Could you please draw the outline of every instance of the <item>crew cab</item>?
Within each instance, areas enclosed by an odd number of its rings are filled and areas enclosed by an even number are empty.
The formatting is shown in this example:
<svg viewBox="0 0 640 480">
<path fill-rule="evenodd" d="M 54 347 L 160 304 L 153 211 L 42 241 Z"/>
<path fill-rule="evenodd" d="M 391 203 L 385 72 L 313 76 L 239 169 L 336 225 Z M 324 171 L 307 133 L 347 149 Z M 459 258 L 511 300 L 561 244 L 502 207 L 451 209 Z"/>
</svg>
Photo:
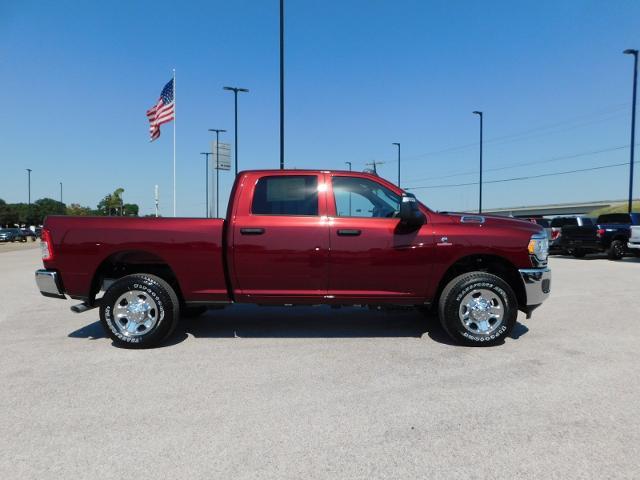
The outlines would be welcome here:
<svg viewBox="0 0 640 480">
<path fill-rule="evenodd" d="M 606 252 L 610 260 L 620 260 L 627 251 L 627 246 L 630 236 L 630 225 L 640 225 L 640 213 L 613 213 L 600 215 L 594 225 L 574 226 L 562 226 L 560 247 L 579 259 L 590 253 L 597 253 Z"/>
<path fill-rule="evenodd" d="M 48 216 L 42 231 L 42 253 L 44 268 L 36 272 L 36 282 L 43 295 L 63 299 L 68 296 L 83 302 L 71 308 L 78 313 L 99 306 L 101 324 L 117 346 L 150 347 L 166 341 L 183 314 L 196 314 L 208 307 L 245 303 L 264 305 L 409 306 L 436 308 L 445 330 L 457 342 L 468 345 L 493 345 L 507 336 L 515 324 L 518 310 L 530 315 L 550 294 L 551 270 L 547 267 L 548 239 L 541 227 L 526 221 L 470 214 L 442 214 L 433 211 L 393 184 L 372 174 L 341 171 L 266 170 L 239 172 L 232 189 L 226 219 L 182 218 L 84 217 Z"/>
</svg>

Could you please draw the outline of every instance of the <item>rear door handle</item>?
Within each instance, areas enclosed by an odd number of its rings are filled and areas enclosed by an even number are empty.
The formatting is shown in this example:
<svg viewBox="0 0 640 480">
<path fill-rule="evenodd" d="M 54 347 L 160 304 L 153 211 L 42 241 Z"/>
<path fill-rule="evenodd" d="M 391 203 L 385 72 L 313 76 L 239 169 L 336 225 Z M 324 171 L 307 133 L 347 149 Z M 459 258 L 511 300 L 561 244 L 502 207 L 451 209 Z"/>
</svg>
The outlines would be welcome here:
<svg viewBox="0 0 640 480">
<path fill-rule="evenodd" d="M 336 231 L 339 236 L 358 236 L 361 234 L 361 230 L 355 229 L 340 229 Z"/>
<path fill-rule="evenodd" d="M 243 235 L 261 235 L 265 232 L 265 228 L 241 228 L 239 232 Z"/>
</svg>

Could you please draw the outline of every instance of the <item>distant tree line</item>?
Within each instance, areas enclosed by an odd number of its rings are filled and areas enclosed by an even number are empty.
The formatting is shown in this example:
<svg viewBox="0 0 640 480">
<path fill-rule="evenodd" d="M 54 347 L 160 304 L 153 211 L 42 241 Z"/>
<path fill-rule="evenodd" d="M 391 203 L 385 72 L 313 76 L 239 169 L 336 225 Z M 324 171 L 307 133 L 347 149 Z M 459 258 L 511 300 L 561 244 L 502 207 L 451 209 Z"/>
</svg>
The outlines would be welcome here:
<svg viewBox="0 0 640 480">
<path fill-rule="evenodd" d="M 75 203 L 67 205 L 51 198 L 38 199 L 30 205 L 26 203 L 7 203 L 0 198 L 0 226 L 4 227 L 42 225 L 46 216 L 53 215 L 96 216 L 138 216 L 139 208 L 137 204 L 124 203 L 121 196 L 125 189 L 119 188 L 113 192 L 104 196 L 95 209 Z"/>
</svg>

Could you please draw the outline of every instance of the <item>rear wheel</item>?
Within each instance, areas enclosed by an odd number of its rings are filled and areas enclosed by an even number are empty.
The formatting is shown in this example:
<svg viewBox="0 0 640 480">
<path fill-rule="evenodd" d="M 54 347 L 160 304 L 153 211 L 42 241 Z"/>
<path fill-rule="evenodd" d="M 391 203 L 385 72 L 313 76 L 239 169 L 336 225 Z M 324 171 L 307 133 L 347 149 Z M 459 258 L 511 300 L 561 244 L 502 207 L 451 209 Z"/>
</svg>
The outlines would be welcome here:
<svg viewBox="0 0 640 480">
<path fill-rule="evenodd" d="M 625 251 L 625 246 L 623 241 L 619 240 L 613 240 L 607 253 L 610 260 L 619 260 L 623 258 Z"/>
<path fill-rule="evenodd" d="M 100 318 L 103 326 L 116 345 L 128 348 L 146 348 L 156 346 L 169 337 L 174 330 L 179 319 L 179 301 L 172 287 L 165 280 L 150 274 L 134 274 L 123 277 L 112 284 L 106 292 L 101 302 L 100 311 Z"/>
<path fill-rule="evenodd" d="M 580 249 L 576 249 L 571 252 L 571 253 L 574 258 L 581 258 L 585 257 L 586 253 L 584 250 Z"/>
<path fill-rule="evenodd" d="M 517 316 L 517 299 L 511 287 L 499 277 L 485 272 L 470 272 L 459 276 L 450 281 L 442 292 L 439 302 L 439 315 L 442 326 L 453 339 L 462 344 L 472 346 L 489 346 L 501 342 L 503 338 L 507 336 L 514 327 Z"/>
</svg>

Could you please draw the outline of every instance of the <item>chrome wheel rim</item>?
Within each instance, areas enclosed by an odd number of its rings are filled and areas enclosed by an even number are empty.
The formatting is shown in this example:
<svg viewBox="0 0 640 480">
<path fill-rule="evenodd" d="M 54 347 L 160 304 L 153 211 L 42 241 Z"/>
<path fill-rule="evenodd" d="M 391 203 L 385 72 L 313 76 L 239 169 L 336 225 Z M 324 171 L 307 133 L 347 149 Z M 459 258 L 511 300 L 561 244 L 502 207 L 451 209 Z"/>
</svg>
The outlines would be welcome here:
<svg viewBox="0 0 640 480">
<path fill-rule="evenodd" d="M 156 301 L 146 292 L 139 290 L 131 290 L 121 295 L 114 304 L 114 324 L 117 330 L 124 336 L 135 337 L 146 334 L 154 328 L 158 320 L 158 307 Z"/>
<path fill-rule="evenodd" d="M 504 315 L 504 304 L 501 298 L 495 293 L 489 289 L 478 288 L 471 291 L 465 295 L 460 304 L 459 311 L 459 317 L 465 329 L 469 332 L 474 334 L 489 335 L 499 328 L 503 321 Z"/>
</svg>

